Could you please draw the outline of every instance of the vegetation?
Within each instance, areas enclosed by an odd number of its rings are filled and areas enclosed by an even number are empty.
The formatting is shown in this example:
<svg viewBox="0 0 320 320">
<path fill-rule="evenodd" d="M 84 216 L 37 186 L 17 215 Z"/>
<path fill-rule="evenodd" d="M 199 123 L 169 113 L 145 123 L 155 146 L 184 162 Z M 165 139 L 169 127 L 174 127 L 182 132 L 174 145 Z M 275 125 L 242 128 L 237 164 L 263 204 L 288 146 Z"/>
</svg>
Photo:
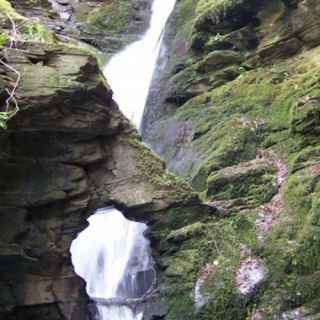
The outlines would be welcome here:
<svg viewBox="0 0 320 320">
<path fill-rule="evenodd" d="M 231 7 L 240 2 L 239 0 L 199 0 L 197 4 L 196 11 L 198 15 L 207 14 L 209 14 L 216 18 L 214 19 L 219 19 L 220 16 L 225 14 Z"/>
<path fill-rule="evenodd" d="M 176 212 L 175 219 L 186 221 L 173 230 L 167 230 L 166 240 L 161 247 L 168 256 L 163 263 L 166 284 L 177 292 L 181 292 L 178 297 L 169 296 L 169 319 L 175 320 L 184 318 L 209 319 L 251 319 L 255 313 L 262 315 L 262 319 L 277 319 L 294 310 L 319 318 L 319 309 L 315 307 L 319 301 L 319 285 L 311 282 L 319 278 L 320 267 L 319 186 L 319 142 L 318 137 L 320 130 L 320 64 L 316 58 L 319 54 L 319 35 L 305 25 L 303 33 L 318 39 L 307 48 L 298 43 L 292 46 L 294 36 L 288 24 L 288 10 L 282 1 L 272 0 L 267 3 L 248 1 L 196 1 L 191 4 L 186 0 L 179 4 L 181 9 L 176 21 L 182 24 L 188 14 L 188 37 L 182 37 L 181 28 L 175 33 L 169 70 L 175 70 L 167 77 L 162 110 L 170 110 L 154 126 L 150 133 L 152 142 L 161 144 L 163 157 L 178 167 L 182 174 L 200 194 L 204 201 L 220 209 L 221 219 L 183 217 L 183 212 Z M 240 244 L 245 244 L 250 250 L 250 255 L 261 259 L 269 271 L 264 283 L 249 296 L 241 296 L 236 285 L 235 272 L 244 258 Z M 216 263 L 220 265 L 205 280 L 204 293 L 209 300 L 196 316 L 188 304 L 197 279 L 201 277 L 201 268 Z M 177 146 L 178 137 L 165 143 L 159 140 L 170 127 L 187 123 L 191 130 L 187 152 Z M 188 254 L 188 261 L 197 260 L 184 270 L 180 266 L 186 258 L 181 253 Z M 182 44 L 189 49 L 181 58 L 177 53 Z M 266 167 L 257 170 L 256 163 L 267 161 Z M 310 10 L 307 20 L 318 21 Z M 280 161 L 284 169 L 274 165 L 276 158 Z M 281 171 L 287 168 L 288 175 L 281 176 Z M 172 264 L 176 273 L 172 272 Z"/>
</svg>

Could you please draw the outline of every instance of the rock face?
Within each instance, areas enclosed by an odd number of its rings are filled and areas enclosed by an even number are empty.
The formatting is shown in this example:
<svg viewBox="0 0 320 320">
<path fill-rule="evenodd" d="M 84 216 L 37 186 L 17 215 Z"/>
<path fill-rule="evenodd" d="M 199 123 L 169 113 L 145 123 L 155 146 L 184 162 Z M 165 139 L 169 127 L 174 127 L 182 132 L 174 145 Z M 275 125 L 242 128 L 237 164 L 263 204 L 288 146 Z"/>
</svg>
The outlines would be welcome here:
<svg viewBox="0 0 320 320">
<path fill-rule="evenodd" d="M 180 0 L 177 5 L 165 36 L 166 47 L 160 59 L 143 121 L 143 138 L 165 161 L 171 170 L 185 178 L 201 196 L 204 201 L 219 208 L 222 219 L 190 219 L 183 225 L 171 225 L 166 234 L 159 228 L 162 254 L 160 261 L 163 268 L 163 285 L 169 292 L 167 320 L 187 319 L 315 319 L 319 317 L 319 275 L 320 269 L 318 188 L 319 168 L 319 101 L 320 5 L 316 0 L 303 1 L 201 0 L 196 1 Z M 191 297 L 198 280 L 202 279 L 201 293 L 208 301 L 195 316 Z M 248 295 L 243 295 L 237 282 L 241 282 L 259 277 L 259 285 Z M 262 273 L 254 272 L 260 264 L 266 271 L 260 284 Z"/>
<path fill-rule="evenodd" d="M 200 214 L 210 208 L 201 206 L 197 196 L 185 182 L 166 171 L 164 163 L 142 144 L 135 130 L 122 115 L 112 98 L 112 92 L 99 68 L 97 60 L 90 51 L 71 43 L 62 43 L 49 31 L 34 22 L 19 15 L 7 2 L 1 1 L 0 8 L 8 10 L 0 13 L 2 42 L 0 48 L 0 87 L 2 107 L 9 97 L 8 93 L 16 86 L 15 98 L 19 108 L 18 113 L 9 121 L 7 130 L 2 130 L 0 134 L 1 151 L 0 156 L 0 250 L 0 319 L 11 320 L 29 319 L 68 320 L 92 319 L 89 309 L 83 282 L 74 274 L 70 259 L 69 247 L 76 234 L 86 226 L 86 218 L 98 208 L 111 204 L 122 209 L 128 217 L 152 224 L 167 220 L 172 206 L 181 209 L 192 208 L 192 215 Z M 10 17 L 15 20 L 19 35 L 12 35 Z M 10 100 L 10 106 L 14 106 L 14 100 Z"/>
<path fill-rule="evenodd" d="M 173 205 L 179 206 L 189 202 L 197 203 L 197 197 L 185 183 L 165 171 L 164 164 L 141 144 L 135 131 L 121 114 L 111 98 L 112 94 L 97 66 L 97 62 L 89 53 L 61 44 L 42 44 L 26 43 L 18 49 L 2 49 L 1 56 L 23 76 L 17 94 L 20 111 L 10 122 L 9 129 L 2 133 L 0 138 L 2 151 L 0 162 L 1 174 L 0 209 L 2 218 L 0 242 L 2 249 L 1 253 L 2 269 L 0 281 L 1 291 L 0 314 L 3 319 L 24 319 L 26 307 L 30 319 L 40 319 L 45 316 L 49 319 L 86 319 L 85 302 L 82 284 L 73 273 L 69 257 L 69 247 L 77 232 L 85 227 L 85 219 L 97 208 L 112 204 L 122 207 L 130 217 L 151 222 Z M 3 67 L 2 71 L 10 77 L 14 76 Z"/>
<path fill-rule="evenodd" d="M 59 34 L 59 35 L 71 37 L 83 41 L 101 49 L 105 53 L 112 54 L 140 37 L 147 28 L 149 21 L 152 1 L 148 0 L 114 0 L 110 1 L 92 0 L 88 1 L 70 0 L 38 0 L 34 1 L 24 0 L 13 0 L 11 2 L 15 7 L 18 12 L 33 19 L 36 17 L 42 23 Z"/>
</svg>

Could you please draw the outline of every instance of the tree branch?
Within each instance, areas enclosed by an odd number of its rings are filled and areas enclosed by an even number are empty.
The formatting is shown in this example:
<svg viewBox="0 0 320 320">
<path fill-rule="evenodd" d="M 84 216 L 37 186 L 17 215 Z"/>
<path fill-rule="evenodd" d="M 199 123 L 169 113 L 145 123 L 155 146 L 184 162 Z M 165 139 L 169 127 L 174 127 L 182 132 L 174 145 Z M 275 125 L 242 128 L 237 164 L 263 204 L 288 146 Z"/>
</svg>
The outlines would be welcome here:
<svg viewBox="0 0 320 320">
<path fill-rule="evenodd" d="M 6 100 L 6 107 L 5 111 L 7 112 L 11 112 L 13 113 L 12 116 L 16 114 L 19 110 L 18 104 L 15 98 L 15 94 L 20 82 L 21 78 L 21 74 L 14 68 L 10 65 L 5 62 L 1 59 L 0 60 L 0 64 L 1 64 L 11 71 L 15 73 L 17 76 L 17 78 L 13 86 L 13 88 L 10 92 L 7 88 L 5 89 L 9 96 L 8 97 Z M 13 111 L 10 110 L 10 106 L 13 101 L 15 107 Z"/>
</svg>

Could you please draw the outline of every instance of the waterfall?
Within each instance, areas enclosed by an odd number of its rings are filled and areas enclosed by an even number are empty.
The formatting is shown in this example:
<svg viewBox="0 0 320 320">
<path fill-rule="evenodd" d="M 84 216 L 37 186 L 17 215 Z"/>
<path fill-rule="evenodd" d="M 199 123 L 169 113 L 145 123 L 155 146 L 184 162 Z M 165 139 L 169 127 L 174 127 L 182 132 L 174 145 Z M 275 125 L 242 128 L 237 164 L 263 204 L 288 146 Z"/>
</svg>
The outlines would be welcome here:
<svg viewBox="0 0 320 320">
<path fill-rule="evenodd" d="M 113 208 L 99 209 L 93 216 L 88 219 L 89 225 L 72 243 L 70 251 L 73 265 L 76 273 L 86 281 L 86 289 L 89 296 L 97 303 L 99 315 L 99 320 L 142 320 L 142 312 L 136 313 L 127 306 L 127 302 L 136 300 L 146 294 L 152 289 L 155 275 L 149 242 L 144 236 L 147 226 L 144 224 L 127 220 L 119 211 Z"/>
<path fill-rule="evenodd" d="M 143 308 L 136 303 L 152 291 L 155 281 L 155 275 L 149 242 L 144 236 L 147 226 L 141 223 L 129 221 L 117 210 L 113 208 L 105 208 L 98 211 L 88 219 L 89 225 L 73 242 L 70 249 L 72 261 L 76 273 L 86 281 L 86 289 L 89 296 L 96 302 L 98 311 L 97 320 L 143 320 Z M 104 72 L 114 93 L 113 98 L 119 105 L 123 113 L 139 128 L 141 121 L 152 77 L 160 50 L 165 24 L 177 0 L 153 0 L 151 21 L 150 26 L 142 39 L 128 46 L 121 52 L 113 57 L 106 66 Z"/>
<path fill-rule="evenodd" d="M 176 0 L 154 0 L 152 8 L 152 14 L 150 26 L 146 33 L 141 40 L 134 43 L 128 46 L 121 52 L 112 58 L 105 68 L 104 73 L 110 85 L 114 92 L 114 100 L 119 104 L 120 108 L 125 115 L 130 120 L 139 128 L 141 123 L 142 117 L 152 78 L 153 72 L 155 68 L 161 45 L 165 26 L 167 20 L 174 7 Z"/>
</svg>

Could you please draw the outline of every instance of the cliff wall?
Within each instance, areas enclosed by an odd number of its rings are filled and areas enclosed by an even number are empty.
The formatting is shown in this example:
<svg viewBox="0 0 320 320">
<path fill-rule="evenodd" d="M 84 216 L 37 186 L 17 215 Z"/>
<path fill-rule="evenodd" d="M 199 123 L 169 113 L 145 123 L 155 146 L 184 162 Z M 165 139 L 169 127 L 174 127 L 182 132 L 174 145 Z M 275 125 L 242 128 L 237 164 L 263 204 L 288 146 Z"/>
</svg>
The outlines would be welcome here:
<svg viewBox="0 0 320 320">
<path fill-rule="evenodd" d="M 112 97 L 112 92 L 102 73 L 93 49 L 71 40 L 62 39 L 31 15 L 37 7 L 27 7 L 28 2 L 13 7 L 6 1 L 0 1 L 1 42 L 0 53 L 1 130 L 0 135 L 0 182 L 0 259 L 1 263 L 0 282 L 0 318 L 8 320 L 42 319 L 55 320 L 76 320 L 92 318 L 83 282 L 75 275 L 71 264 L 69 250 L 71 242 L 87 225 L 86 218 L 99 208 L 110 205 L 120 208 L 129 218 L 152 224 L 166 217 L 171 207 L 195 206 L 202 210 L 197 196 L 185 182 L 166 171 L 164 163 L 142 144 L 136 131 L 120 112 Z M 28 18 L 21 15 L 23 4 Z"/>
<path fill-rule="evenodd" d="M 170 169 L 186 179 L 201 196 L 203 201 L 217 207 L 224 218 L 217 221 L 190 221 L 188 226 L 174 229 L 167 233 L 163 244 L 166 249 L 163 260 L 165 281 L 175 288 L 169 301 L 168 319 L 315 319 L 319 316 L 319 252 L 318 163 L 319 99 L 320 7 L 318 1 L 301 1 L 203 0 L 195 1 L 183 0 L 178 2 L 165 36 L 166 48 L 163 52 L 144 116 L 142 135 L 147 144 L 164 159 Z M 194 293 L 202 307 L 195 316 L 190 295 L 197 281 L 198 286 Z"/>
</svg>

